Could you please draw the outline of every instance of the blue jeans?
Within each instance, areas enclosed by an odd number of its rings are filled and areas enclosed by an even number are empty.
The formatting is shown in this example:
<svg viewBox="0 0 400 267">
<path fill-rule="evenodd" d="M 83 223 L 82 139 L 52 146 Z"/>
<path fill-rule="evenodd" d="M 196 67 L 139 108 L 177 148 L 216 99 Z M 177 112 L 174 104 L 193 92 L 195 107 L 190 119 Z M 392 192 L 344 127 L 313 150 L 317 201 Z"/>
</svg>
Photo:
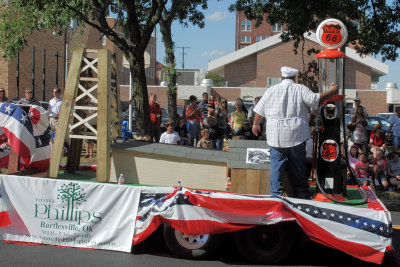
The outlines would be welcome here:
<svg viewBox="0 0 400 267">
<path fill-rule="evenodd" d="M 283 192 L 283 186 L 282 186 L 285 174 L 286 164 L 289 168 L 289 174 L 291 181 L 296 193 L 296 197 L 303 198 L 307 197 L 308 191 L 308 186 L 306 174 L 306 141 L 296 146 L 285 148 L 274 147 L 270 147 L 271 170 L 270 171 L 270 187 L 271 195 L 278 196 L 282 196 Z"/>
</svg>

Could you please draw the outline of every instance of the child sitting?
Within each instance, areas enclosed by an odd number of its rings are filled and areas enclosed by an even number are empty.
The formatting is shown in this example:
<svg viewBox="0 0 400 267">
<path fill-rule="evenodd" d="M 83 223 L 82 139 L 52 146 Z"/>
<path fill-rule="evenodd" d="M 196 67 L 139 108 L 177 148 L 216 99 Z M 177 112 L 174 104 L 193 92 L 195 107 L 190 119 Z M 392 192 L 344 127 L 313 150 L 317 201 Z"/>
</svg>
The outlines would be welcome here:
<svg viewBox="0 0 400 267">
<path fill-rule="evenodd" d="M 384 153 L 382 150 L 378 149 L 376 152 L 376 158 L 374 158 L 373 165 L 373 169 L 374 179 L 376 179 L 379 183 L 379 185 L 383 186 L 383 190 L 387 190 L 389 185 L 388 180 L 386 176 L 387 162 L 384 157 Z"/>
<path fill-rule="evenodd" d="M 375 192 L 375 189 L 374 184 L 369 174 L 369 168 L 373 166 L 371 166 L 369 165 L 366 154 L 362 153 L 360 153 L 359 159 L 361 160 L 355 164 L 356 179 L 364 186 L 370 186 L 373 191 Z"/>
<path fill-rule="evenodd" d="M 165 132 L 161 135 L 159 143 L 176 144 L 179 142 L 180 142 L 180 138 L 177 132 L 174 131 L 174 126 L 172 120 L 168 120 L 165 124 L 166 128 L 167 128 L 166 132 Z"/>
<path fill-rule="evenodd" d="M 248 120 L 247 120 L 243 122 L 243 126 L 242 127 L 235 135 L 236 136 L 243 136 L 245 140 L 258 140 L 257 135 L 256 137 L 252 131 L 251 124 Z"/>
<path fill-rule="evenodd" d="M 187 124 L 185 122 L 185 118 L 183 117 L 179 117 L 178 120 L 178 125 L 176 125 L 174 130 L 177 132 L 181 140 L 181 144 L 184 145 L 190 145 L 191 143 L 191 141 L 188 136 Z"/>
<path fill-rule="evenodd" d="M 212 140 L 209 137 L 209 130 L 205 128 L 201 130 L 201 134 L 202 138 L 200 140 L 197 144 L 198 149 L 199 148 L 203 148 L 207 149 L 214 148 L 214 144 Z"/>
<path fill-rule="evenodd" d="M 217 125 L 217 121 L 215 117 L 214 116 L 210 116 L 207 120 L 208 123 L 209 137 L 214 143 L 216 148 L 220 150 L 222 149 L 224 135 L 225 133 L 225 131 Z"/>
</svg>

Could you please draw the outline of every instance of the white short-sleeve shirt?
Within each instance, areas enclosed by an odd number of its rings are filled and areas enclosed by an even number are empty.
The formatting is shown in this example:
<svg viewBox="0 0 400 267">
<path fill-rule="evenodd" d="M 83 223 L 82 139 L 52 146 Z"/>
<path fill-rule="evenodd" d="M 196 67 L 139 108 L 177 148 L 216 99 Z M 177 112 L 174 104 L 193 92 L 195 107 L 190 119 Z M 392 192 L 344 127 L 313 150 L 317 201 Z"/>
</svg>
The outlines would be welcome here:
<svg viewBox="0 0 400 267">
<path fill-rule="evenodd" d="M 313 93 L 310 89 L 303 85 L 297 84 L 291 79 L 284 79 L 277 85 L 269 87 L 264 94 L 254 109 L 254 111 L 266 119 L 266 128 L 267 142 L 270 146 L 277 147 L 292 147 L 300 144 L 308 139 L 310 135 L 307 114 L 310 108 L 317 109 L 319 104 L 320 96 L 318 93 Z"/>
<path fill-rule="evenodd" d="M 176 144 L 177 144 L 178 141 L 180 141 L 180 138 L 178 133 L 174 131 L 170 134 L 166 132 L 165 132 L 161 135 L 159 143 Z"/>
</svg>

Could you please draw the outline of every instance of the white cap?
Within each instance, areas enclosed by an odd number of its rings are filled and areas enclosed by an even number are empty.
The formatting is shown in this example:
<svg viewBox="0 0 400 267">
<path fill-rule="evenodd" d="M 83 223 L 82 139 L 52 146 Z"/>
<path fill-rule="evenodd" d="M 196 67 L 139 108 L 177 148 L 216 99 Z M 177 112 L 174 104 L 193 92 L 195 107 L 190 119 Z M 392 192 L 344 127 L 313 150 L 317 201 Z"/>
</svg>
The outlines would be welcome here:
<svg viewBox="0 0 400 267">
<path fill-rule="evenodd" d="M 281 69 L 282 77 L 287 78 L 293 77 L 296 76 L 297 72 L 298 73 L 300 72 L 296 69 L 290 67 L 284 66 L 285 67 L 281 67 Z"/>
</svg>

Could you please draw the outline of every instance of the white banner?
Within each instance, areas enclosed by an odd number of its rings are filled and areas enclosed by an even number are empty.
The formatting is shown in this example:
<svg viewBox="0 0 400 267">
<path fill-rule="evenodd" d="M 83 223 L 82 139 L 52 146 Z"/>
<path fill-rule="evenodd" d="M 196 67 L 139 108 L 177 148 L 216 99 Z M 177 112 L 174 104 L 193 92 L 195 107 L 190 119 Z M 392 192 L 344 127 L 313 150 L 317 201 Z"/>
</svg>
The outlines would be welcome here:
<svg viewBox="0 0 400 267">
<path fill-rule="evenodd" d="M 0 194 L 8 212 L 11 222 L 11 226 L 0 228 L 3 233 L 3 240 L 41 243 L 62 246 L 90 248 L 130 252 L 133 238 L 137 211 L 141 188 L 138 187 L 66 180 L 0 175 Z"/>
</svg>

